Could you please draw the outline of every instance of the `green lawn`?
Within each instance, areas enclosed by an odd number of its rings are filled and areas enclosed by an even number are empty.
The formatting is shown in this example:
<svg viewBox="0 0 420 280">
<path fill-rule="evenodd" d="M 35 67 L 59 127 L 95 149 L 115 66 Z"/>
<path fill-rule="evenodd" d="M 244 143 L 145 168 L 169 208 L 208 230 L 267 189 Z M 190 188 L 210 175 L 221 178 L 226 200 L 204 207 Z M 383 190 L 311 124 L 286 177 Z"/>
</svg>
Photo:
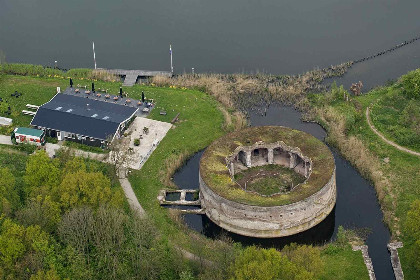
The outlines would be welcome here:
<svg viewBox="0 0 420 280">
<path fill-rule="evenodd" d="M 325 263 L 325 269 L 324 273 L 320 278 L 321 280 L 332 279 L 354 280 L 355 279 L 369 279 L 368 271 L 367 270 L 362 257 L 361 251 L 352 251 L 349 245 L 344 248 L 339 247 L 334 245 L 328 245 L 322 252 L 321 256 Z"/>
<path fill-rule="evenodd" d="M 400 145 L 416 151 L 420 151 L 420 100 L 410 99 L 401 93 L 401 90 L 394 87 L 384 88 L 382 92 L 383 96 L 374 103 L 371 109 L 370 117 L 375 127 L 388 139 L 395 142 Z M 409 110 L 411 106 L 413 110 Z"/>
<path fill-rule="evenodd" d="M 50 100 L 56 93 L 56 87 L 59 86 L 63 89 L 66 85 L 67 80 L 55 78 L 39 78 L 22 76 L 0 75 L 0 96 L 3 100 L 3 102 L 7 101 L 11 108 L 11 115 L 0 114 L 0 116 L 8 117 L 13 119 L 13 126 L 28 126 L 33 117 L 24 115 L 20 112 L 28 109 L 25 104 L 41 105 Z M 0 127 L 0 134 L 10 134 L 11 130 L 10 128 Z M 17 98 L 10 95 L 16 91 L 23 94 Z"/>
<path fill-rule="evenodd" d="M 299 174 L 292 169 L 274 164 L 269 165 L 253 167 L 235 174 L 235 178 L 236 182 L 240 184 L 243 189 L 246 185 L 246 190 L 256 192 L 260 194 L 266 195 L 270 195 L 281 192 L 288 192 L 292 187 L 305 181 L 305 177 Z"/>
</svg>

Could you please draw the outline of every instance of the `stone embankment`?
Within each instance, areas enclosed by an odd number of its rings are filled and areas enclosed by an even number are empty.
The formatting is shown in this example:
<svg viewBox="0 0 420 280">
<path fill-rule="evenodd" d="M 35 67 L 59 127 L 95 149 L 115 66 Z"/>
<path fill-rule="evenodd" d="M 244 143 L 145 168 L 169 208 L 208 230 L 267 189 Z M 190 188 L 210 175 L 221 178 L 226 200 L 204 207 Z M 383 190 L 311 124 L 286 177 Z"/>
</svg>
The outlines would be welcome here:
<svg viewBox="0 0 420 280">
<path fill-rule="evenodd" d="M 395 278 L 397 280 L 403 280 L 404 278 L 404 276 L 401 265 L 397 249 L 403 247 L 403 243 L 401 242 L 392 242 L 394 243 L 390 243 L 387 245 L 389 252 L 390 250 L 391 257 L 391 261 L 394 272 Z"/>
<path fill-rule="evenodd" d="M 366 245 L 362 245 L 360 246 L 354 246 L 352 247 L 353 251 L 358 251 L 359 249 L 362 253 L 362 257 L 363 255 L 364 262 L 367 268 L 370 280 L 376 280 L 376 277 L 374 271 L 373 265 L 368 253 L 368 246 Z"/>
</svg>

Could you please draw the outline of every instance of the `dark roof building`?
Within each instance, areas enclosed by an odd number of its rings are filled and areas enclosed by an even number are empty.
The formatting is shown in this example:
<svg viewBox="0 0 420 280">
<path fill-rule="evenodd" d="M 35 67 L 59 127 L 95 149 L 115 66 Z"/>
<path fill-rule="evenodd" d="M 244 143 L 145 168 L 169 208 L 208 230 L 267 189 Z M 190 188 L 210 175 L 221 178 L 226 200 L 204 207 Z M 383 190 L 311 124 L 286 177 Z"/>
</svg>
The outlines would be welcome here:
<svg viewBox="0 0 420 280">
<path fill-rule="evenodd" d="M 98 140 L 104 141 L 110 137 L 114 137 L 125 129 L 128 122 L 133 119 L 138 108 L 98 100 L 90 99 L 79 96 L 64 94 L 57 94 L 51 100 L 40 107 L 39 108 L 31 123 L 32 126 L 48 130 L 57 132 L 58 138 L 62 137 L 73 138 L 87 137 Z"/>
</svg>

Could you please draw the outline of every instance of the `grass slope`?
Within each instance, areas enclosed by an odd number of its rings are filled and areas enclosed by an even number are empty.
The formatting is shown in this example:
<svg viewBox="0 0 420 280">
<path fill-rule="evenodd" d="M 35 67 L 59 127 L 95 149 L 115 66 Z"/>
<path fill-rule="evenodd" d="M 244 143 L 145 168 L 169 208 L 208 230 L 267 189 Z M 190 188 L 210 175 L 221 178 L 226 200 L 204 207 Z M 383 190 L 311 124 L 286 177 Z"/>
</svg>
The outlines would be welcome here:
<svg viewBox="0 0 420 280">
<path fill-rule="evenodd" d="M 332 115 L 345 119 L 345 136 L 347 143 L 338 144 L 339 148 L 348 159 L 367 177 L 373 178 L 377 190 L 384 216 L 386 222 L 390 228 L 394 239 L 401 239 L 406 246 L 410 243 L 401 233 L 401 228 L 405 220 L 406 214 L 409 209 L 412 202 L 420 197 L 420 162 L 418 157 L 399 150 L 386 143 L 370 129 L 364 114 L 366 108 L 372 104 L 377 102 L 389 93 L 392 87 L 377 88 L 364 95 L 353 98 L 353 102 L 335 101 L 326 110 Z M 417 279 L 417 276 L 412 266 L 409 265 L 409 258 L 406 247 L 399 250 L 401 262 L 406 279 Z M 369 154 L 358 155 L 363 147 L 357 145 L 358 141 L 368 150 Z M 369 163 L 373 163 L 376 168 L 374 171 L 370 170 Z M 380 107 L 375 112 L 383 111 Z M 384 185 L 379 180 L 386 182 Z M 327 122 L 326 126 L 331 129 Z"/>
<path fill-rule="evenodd" d="M 376 128 L 388 139 L 400 145 L 418 152 L 420 151 L 420 100 L 411 99 L 402 94 L 401 95 L 401 90 L 394 87 L 390 87 L 382 89 L 382 97 L 376 101 L 372 107 L 371 114 L 371 118 Z M 409 105 L 413 108 L 414 112 L 407 110 Z"/>
</svg>

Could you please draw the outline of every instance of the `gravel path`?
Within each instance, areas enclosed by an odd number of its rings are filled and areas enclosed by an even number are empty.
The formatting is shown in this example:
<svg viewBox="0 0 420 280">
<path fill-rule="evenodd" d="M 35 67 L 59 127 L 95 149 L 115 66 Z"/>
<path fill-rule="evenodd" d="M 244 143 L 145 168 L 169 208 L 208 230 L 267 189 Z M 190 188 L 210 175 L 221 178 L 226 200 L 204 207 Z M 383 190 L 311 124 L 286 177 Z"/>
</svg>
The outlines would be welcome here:
<svg viewBox="0 0 420 280">
<path fill-rule="evenodd" d="M 391 145 L 400 150 L 411 154 L 420 157 L 420 153 L 418 152 L 416 152 L 401 146 L 385 138 L 373 125 L 370 120 L 369 111 L 369 107 L 367 107 L 366 112 L 366 117 L 368 124 L 372 131 L 376 134 L 384 141 L 388 144 Z"/>
</svg>

